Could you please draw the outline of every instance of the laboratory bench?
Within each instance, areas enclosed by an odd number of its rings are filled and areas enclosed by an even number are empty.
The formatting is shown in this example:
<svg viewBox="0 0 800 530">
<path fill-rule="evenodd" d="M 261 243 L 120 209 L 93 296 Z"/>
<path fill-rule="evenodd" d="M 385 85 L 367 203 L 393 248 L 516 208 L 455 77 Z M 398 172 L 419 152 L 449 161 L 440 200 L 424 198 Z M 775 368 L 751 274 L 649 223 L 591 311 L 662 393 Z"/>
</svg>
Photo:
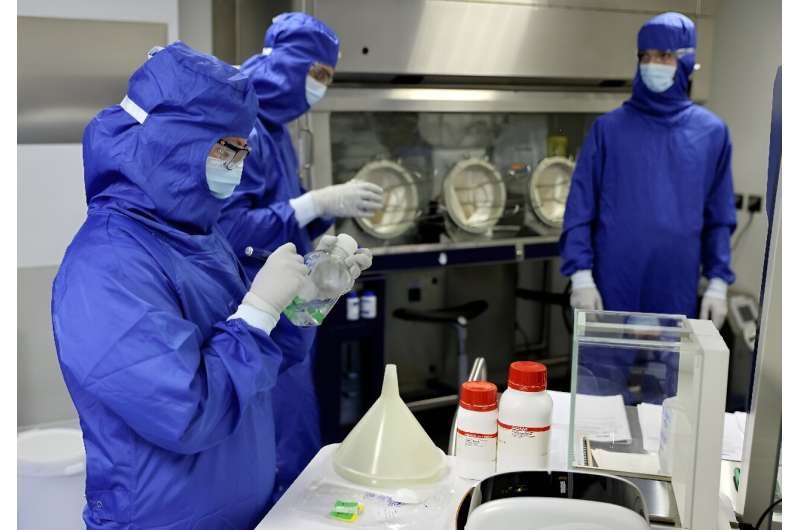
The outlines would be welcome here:
<svg viewBox="0 0 800 530">
<path fill-rule="evenodd" d="M 320 530 L 347 527 L 347 524 L 327 517 L 334 504 L 314 502 L 325 497 L 314 494 L 321 487 L 340 487 L 356 492 L 369 492 L 379 495 L 392 495 L 392 491 L 366 488 L 346 481 L 337 475 L 333 468 L 332 456 L 339 444 L 331 444 L 322 448 L 294 483 L 256 528 L 256 530 L 280 529 L 293 530 Z M 453 473 L 455 457 L 448 455 L 448 472 L 437 484 L 423 488 L 419 496 L 424 501 L 429 494 L 443 499 L 435 510 L 421 508 L 413 511 L 413 515 L 405 515 L 404 523 L 398 528 L 411 529 L 452 529 L 458 509 L 463 498 L 477 482 L 459 478 Z M 554 401 L 548 468 L 554 470 L 568 469 L 569 411 L 570 394 L 565 392 L 549 391 Z M 735 527 L 732 523 L 736 521 L 731 501 L 732 492 L 730 476 L 737 463 L 722 460 L 718 525 L 719 530 Z M 632 433 L 641 437 L 641 433 L 635 407 L 628 407 L 626 411 Z M 665 498 L 660 492 L 643 492 L 649 499 Z M 652 521 L 650 526 L 655 529 L 675 528 Z M 368 528 L 382 528 L 372 522 Z M 643 483 L 636 483 L 641 488 Z M 353 526 L 359 526 L 357 521 Z M 667 511 L 671 508 L 664 506 Z"/>
</svg>

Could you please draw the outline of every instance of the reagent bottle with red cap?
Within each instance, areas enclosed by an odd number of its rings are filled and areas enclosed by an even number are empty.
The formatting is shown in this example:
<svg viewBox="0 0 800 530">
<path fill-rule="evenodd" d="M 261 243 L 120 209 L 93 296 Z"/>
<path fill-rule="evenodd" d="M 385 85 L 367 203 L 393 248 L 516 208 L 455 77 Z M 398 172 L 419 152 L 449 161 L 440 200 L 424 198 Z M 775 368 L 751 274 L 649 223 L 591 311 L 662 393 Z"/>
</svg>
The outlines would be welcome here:
<svg viewBox="0 0 800 530">
<path fill-rule="evenodd" d="M 509 373 L 508 389 L 503 393 L 499 403 L 498 428 L 497 472 L 534 469 L 547 469 L 551 422 L 553 404 L 552 399 L 546 391 L 547 383 L 547 369 L 543 364 L 530 361 L 518 361 L 510 364 Z"/>
<path fill-rule="evenodd" d="M 493 383 L 482 381 L 469 381 L 462 384 L 459 406 L 456 419 L 456 473 L 461 477 L 467 479 L 480 480 L 493 474 L 495 470 L 497 446 L 497 420 L 498 416 L 497 401 L 497 388 Z"/>
</svg>

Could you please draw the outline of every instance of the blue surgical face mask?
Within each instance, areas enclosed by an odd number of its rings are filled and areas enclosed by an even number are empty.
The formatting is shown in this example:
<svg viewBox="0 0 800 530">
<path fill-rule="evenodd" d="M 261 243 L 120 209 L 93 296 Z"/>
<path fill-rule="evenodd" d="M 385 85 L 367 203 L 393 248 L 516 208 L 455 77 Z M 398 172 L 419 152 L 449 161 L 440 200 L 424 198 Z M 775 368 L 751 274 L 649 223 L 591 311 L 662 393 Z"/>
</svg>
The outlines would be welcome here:
<svg viewBox="0 0 800 530">
<path fill-rule="evenodd" d="M 306 99 L 309 105 L 312 106 L 321 100 L 325 95 L 327 87 L 326 85 L 318 81 L 309 75 L 307 75 L 305 88 L 306 90 Z"/>
<path fill-rule="evenodd" d="M 238 164 L 229 170 L 226 168 L 223 161 L 217 158 L 208 156 L 206 163 L 206 176 L 209 189 L 214 197 L 221 199 L 227 199 L 232 195 L 235 189 L 240 183 L 243 170 L 243 163 Z"/>
<path fill-rule="evenodd" d="M 649 63 L 639 65 L 640 73 L 642 80 L 649 90 L 656 93 L 661 93 L 669 89 L 673 84 L 677 67 L 672 65 L 668 65 Z"/>
</svg>

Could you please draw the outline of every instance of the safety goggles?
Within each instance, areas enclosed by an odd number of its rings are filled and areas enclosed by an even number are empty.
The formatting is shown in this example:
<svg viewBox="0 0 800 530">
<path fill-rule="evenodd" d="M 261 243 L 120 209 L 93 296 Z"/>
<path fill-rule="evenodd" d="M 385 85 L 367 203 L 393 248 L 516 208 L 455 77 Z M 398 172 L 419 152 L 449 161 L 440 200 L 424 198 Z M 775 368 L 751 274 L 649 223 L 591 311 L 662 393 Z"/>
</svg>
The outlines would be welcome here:
<svg viewBox="0 0 800 530">
<path fill-rule="evenodd" d="M 231 170 L 238 165 L 242 163 L 251 150 L 249 146 L 240 147 L 221 138 L 214 146 L 211 150 L 210 155 L 222 161 L 223 161 L 225 169 Z"/>
<path fill-rule="evenodd" d="M 334 70 L 329 66 L 315 61 L 311 66 L 308 73 L 312 78 L 321 83 L 328 86 L 333 82 Z"/>
<path fill-rule="evenodd" d="M 695 52 L 695 48 L 680 48 L 682 49 L 670 50 L 639 50 L 637 53 L 638 61 L 641 63 L 644 58 L 648 58 L 648 62 L 663 63 L 669 62 L 673 59 L 680 59 L 684 56 Z"/>
</svg>

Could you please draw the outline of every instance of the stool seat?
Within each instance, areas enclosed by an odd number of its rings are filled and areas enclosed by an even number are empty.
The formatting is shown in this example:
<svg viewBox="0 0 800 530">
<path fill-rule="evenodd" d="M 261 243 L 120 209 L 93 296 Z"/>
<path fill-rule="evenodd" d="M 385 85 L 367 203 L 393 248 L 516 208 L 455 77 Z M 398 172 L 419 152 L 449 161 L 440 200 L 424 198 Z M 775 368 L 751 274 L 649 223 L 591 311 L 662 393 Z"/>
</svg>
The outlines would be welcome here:
<svg viewBox="0 0 800 530">
<path fill-rule="evenodd" d="M 438 323 L 459 324 L 458 319 L 462 317 L 468 321 L 472 320 L 485 312 L 488 308 L 488 302 L 484 300 L 475 300 L 462 305 L 426 310 L 420 309 L 398 308 L 393 313 L 394 317 L 402 320 L 420 322 Z"/>
</svg>

